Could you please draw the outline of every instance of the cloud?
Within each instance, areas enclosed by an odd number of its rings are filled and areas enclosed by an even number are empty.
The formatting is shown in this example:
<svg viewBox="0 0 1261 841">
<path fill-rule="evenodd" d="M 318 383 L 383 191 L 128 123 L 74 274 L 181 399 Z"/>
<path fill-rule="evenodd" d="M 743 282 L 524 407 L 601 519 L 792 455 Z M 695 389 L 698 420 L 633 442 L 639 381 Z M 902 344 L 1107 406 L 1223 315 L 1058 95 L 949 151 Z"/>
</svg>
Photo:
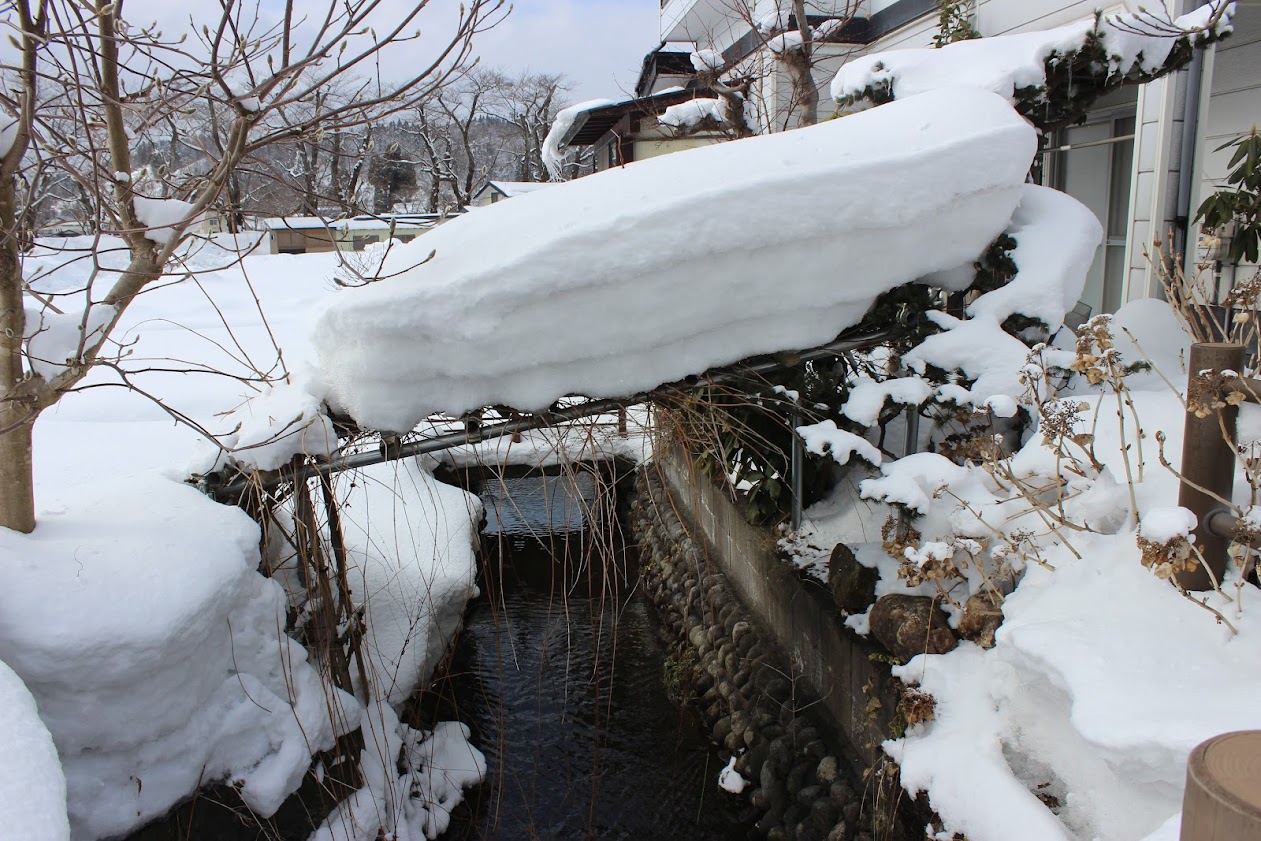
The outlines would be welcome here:
<svg viewBox="0 0 1261 841">
<path fill-rule="evenodd" d="M 644 56 L 658 44 L 658 5 L 648 0 L 515 0 L 512 11 L 499 25 L 475 38 L 473 55 L 481 56 L 482 64 L 513 74 L 524 71 L 564 75 L 572 85 L 571 99 L 575 101 L 599 97 L 615 98 L 632 92 Z M 422 37 L 385 52 L 380 70 L 384 78 L 401 78 L 416 70 L 450 39 L 463 4 L 458 0 L 429 0 L 408 30 L 421 29 Z M 143 26 L 155 21 L 169 39 L 218 20 L 217 10 L 210 5 L 173 3 L 168 0 L 129 0 L 125 17 L 134 25 Z M 371 21 L 379 35 L 416 7 L 416 0 L 383 0 Z M 243 16 L 250 17 L 255 9 L 266 23 L 278 21 L 283 5 L 281 0 L 261 0 L 257 6 L 247 0 L 242 5 Z M 306 16 L 308 28 L 321 18 L 326 2 L 297 3 L 296 8 Z M 192 39 L 183 45 L 191 51 L 198 52 Z M 255 28 L 255 35 L 267 30 L 267 24 Z"/>
<path fill-rule="evenodd" d="M 658 4 L 636 0 L 522 0 L 499 27 L 481 36 L 475 47 L 484 64 L 512 72 L 528 69 L 535 72 L 564 74 L 573 84 L 572 98 L 576 101 L 598 97 L 616 98 L 633 91 L 644 55 L 656 47 L 658 40 Z"/>
</svg>

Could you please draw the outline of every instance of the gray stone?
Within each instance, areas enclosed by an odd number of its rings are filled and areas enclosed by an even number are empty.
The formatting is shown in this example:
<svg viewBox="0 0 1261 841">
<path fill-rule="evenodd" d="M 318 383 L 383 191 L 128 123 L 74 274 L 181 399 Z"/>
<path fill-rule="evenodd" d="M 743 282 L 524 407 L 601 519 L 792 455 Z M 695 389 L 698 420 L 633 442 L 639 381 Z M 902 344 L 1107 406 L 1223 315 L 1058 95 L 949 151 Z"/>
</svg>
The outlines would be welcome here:
<svg viewBox="0 0 1261 841">
<path fill-rule="evenodd" d="M 832 551 L 828 572 L 828 583 L 837 606 L 848 615 L 864 613 L 875 600 L 875 586 L 880 574 L 876 569 L 865 567 L 858 562 L 852 550 L 843 543 L 838 543 Z"/>
<path fill-rule="evenodd" d="M 822 794 L 822 789 L 817 785 L 806 785 L 797 792 L 796 798 L 799 805 L 807 809 L 811 808 L 815 801 L 819 800 Z"/>
<path fill-rule="evenodd" d="M 829 786 L 836 781 L 838 774 L 838 763 L 836 757 L 828 755 L 821 759 L 816 769 L 816 779 L 821 783 Z"/>
<path fill-rule="evenodd" d="M 764 694 L 772 700 L 778 703 L 784 703 L 791 697 L 792 687 L 790 683 L 781 677 L 777 676 L 767 681 L 763 689 Z"/>
<path fill-rule="evenodd" d="M 788 791 L 795 796 L 798 793 L 803 789 L 813 770 L 808 763 L 798 762 L 792 766 L 787 778 L 786 783 Z"/>
<path fill-rule="evenodd" d="M 899 594 L 891 594 L 879 598 L 871 609 L 869 623 L 871 634 L 896 657 L 904 662 L 921 653 L 941 654 L 949 652 L 957 646 L 957 639 L 947 623 L 947 616 L 930 597 Z"/>
<path fill-rule="evenodd" d="M 837 822 L 838 812 L 834 805 L 827 798 L 818 798 L 810 805 L 810 820 L 821 833 L 829 833 Z"/>
</svg>

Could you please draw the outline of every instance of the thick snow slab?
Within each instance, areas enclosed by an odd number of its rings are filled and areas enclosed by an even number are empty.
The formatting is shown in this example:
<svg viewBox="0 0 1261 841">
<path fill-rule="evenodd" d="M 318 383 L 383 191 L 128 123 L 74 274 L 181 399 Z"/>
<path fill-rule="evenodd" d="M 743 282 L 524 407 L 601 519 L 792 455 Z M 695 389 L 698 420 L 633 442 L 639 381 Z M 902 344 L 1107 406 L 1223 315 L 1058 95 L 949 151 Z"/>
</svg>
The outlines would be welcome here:
<svg viewBox="0 0 1261 841">
<path fill-rule="evenodd" d="M 8 837 L 49 841 L 63 841 L 69 838 L 69 825 L 66 812 L 66 783 L 56 749 L 47 729 L 38 714 L 35 701 L 23 682 L 8 666 L 0 662 L 0 752 L 0 825 Z"/>
<path fill-rule="evenodd" d="M 477 594 L 475 549 L 482 506 L 476 496 L 440 482 L 410 459 L 365 468 L 347 498 L 343 524 L 350 569 L 348 574 L 357 604 L 367 605 L 367 646 L 378 671 L 376 691 L 391 704 L 399 705 L 427 680 L 461 626 L 467 602 Z"/>
<path fill-rule="evenodd" d="M 318 323 L 315 339 L 330 397 L 366 426 L 402 432 L 432 411 L 460 412 L 495 403 L 536 410 L 569 393 L 622 396 L 754 354 L 819 345 L 860 320 L 875 297 L 888 289 L 973 260 L 1009 223 L 1035 149 L 1034 130 L 1000 97 L 977 89 L 940 91 L 799 131 L 742 140 L 644 161 L 515 199 L 453 221 L 390 255 L 383 282 L 340 293 Z"/>
<path fill-rule="evenodd" d="M 309 764 L 310 751 L 332 744 L 326 695 L 302 648 L 281 634 L 285 607 L 281 587 L 257 574 L 258 527 L 239 509 L 218 505 L 190 487 L 151 477 L 66 488 L 46 496 L 39 525 L 31 536 L 0 529 L 0 557 L 5 558 L 5 586 L 0 593 L 0 654 L 38 698 L 42 717 L 54 739 L 64 767 L 71 823 L 76 837 L 95 838 L 123 832 L 161 813 L 205 782 L 228 779 L 240 785 L 245 802 L 269 815 L 298 784 Z"/>
</svg>

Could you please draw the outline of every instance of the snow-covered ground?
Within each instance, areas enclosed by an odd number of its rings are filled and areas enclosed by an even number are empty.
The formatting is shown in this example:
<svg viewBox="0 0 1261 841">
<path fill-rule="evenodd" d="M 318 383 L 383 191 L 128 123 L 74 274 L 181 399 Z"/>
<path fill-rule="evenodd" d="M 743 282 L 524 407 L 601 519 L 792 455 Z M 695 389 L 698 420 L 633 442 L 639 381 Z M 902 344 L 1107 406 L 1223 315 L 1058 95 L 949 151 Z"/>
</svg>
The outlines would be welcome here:
<svg viewBox="0 0 1261 841">
<path fill-rule="evenodd" d="M 329 687 L 301 647 L 283 634 L 290 598 L 278 581 L 259 575 L 259 529 L 240 509 L 214 503 L 183 480 L 215 463 L 219 451 L 167 413 L 188 417 L 264 466 L 275 466 L 297 447 L 320 453 L 337 444 L 322 418 L 279 446 L 266 442 L 272 430 L 314 411 L 308 389 L 285 389 L 244 405 L 259 389 L 245 380 L 278 371 L 277 345 L 296 383 L 309 376 L 311 309 L 334 291 L 335 255 L 251 256 L 232 269 L 233 254 L 207 244 L 185 261 L 193 275 L 166 279 L 134 302 L 117 337 L 130 351 L 124 362 L 139 389 L 163 400 L 166 410 L 101 370 L 41 418 L 36 427 L 37 530 L 29 536 L 0 530 L 7 584 L 0 596 L 0 656 L 29 688 L 60 756 L 64 795 L 44 771 L 37 734 L 21 715 L 20 683 L 12 689 L 11 728 L 26 727 L 30 774 L 0 794 L 6 831 L 61 800 L 63 834 L 67 809 L 73 838 L 90 839 L 125 831 L 161 814 L 204 782 L 231 780 L 251 807 L 268 814 L 297 787 L 315 751 L 331 746 L 335 734 L 358 726 L 369 715 L 356 700 Z M 368 638 L 380 697 L 397 704 L 427 678 L 475 592 L 473 546 L 480 503 L 463 492 L 440 484 L 413 462 L 366 470 L 354 486 L 339 481 L 354 596 L 367 604 Z M 93 258 L 107 268 L 119 265 L 118 242 L 83 239 L 50 243 L 27 258 L 27 273 L 43 293 L 73 290 L 89 280 Z M 436 779 L 431 755 L 463 752 L 465 766 L 476 768 L 481 758 L 458 731 L 442 728 L 439 745 L 412 749 L 418 758 L 410 774 Z M 378 805 L 370 796 L 360 819 L 424 838 L 426 819 Z M 417 786 L 409 808 L 440 795 L 448 811 L 457 801 L 443 777 L 437 788 Z M 376 706 L 376 733 L 385 719 L 393 740 L 423 741 Z M 66 266 L 65 246 L 82 249 L 84 258 Z M 68 311 L 80 296 L 56 299 Z M 52 829 L 23 838 L 57 838 Z"/>
<path fill-rule="evenodd" d="M 935 719 L 884 745 L 901 766 L 904 786 L 926 793 L 948 828 L 972 839 L 1101 839 L 1165 841 L 1176 839 L 1187 755 L 1196 744 L 1218 733 L 1261 727 L 1261 665 L 1253 655 L 1261 641 L 1261 597 L 1251 585 L 1224 584 L 1225 595 L 1200 594 L 1233 625 L 1234 633 L 1143 565 L 1127 489 L 1115 399 L 1080 376 L 1060 396 L 1082 406 L 1077 431 L 1095 429 L 1094 451 L 1104 469 L 1072 478 L 1066 518 L 1081 528 L 1057 538 L 1012 485 L 1011 476 L 1038 488 L 1064 466 L 1035 432 L 1009 461 L 960 467 L 932 453 L 891 461 L 878 473 L 861 469 L 830 498 L 807 510 L 801 536 L 786 544 L 802 563 L 826 573 L 826 560 L 816 548 L 849 543 L 860 561 L 881 570 L 877 593 L 939 593 L 932 580 L 912 587 L 898 575 L 899 561 L 882 552 L 879 526 L 893 512 L 887 503 L 894 500 L 923 511 L 913 524 L 922 534 L 920 549 L 937 546 L 939 555 L 974 553 L 963 578 L 943 580 L 944 590 L 959 604 L 986 587 L 978 572 L 994 569 L 993 550 L 1024 530 L 1041 548 L 1022 562 L 1009 555 L 1023 578 L 1005 601 L 996 646 L 988 651 L 966 641 L 946 655 L 921 655 L 895 671 L 936 698 Z M 1177 464 L 1185 415 L 1178 395 L 1154 371 L 1126 378 L 1145 437 L 1140 444 L 1132 421 L 1125 430 L 1133 470 L 1146 461 L 1134 495 L 1149 538 L 1153 527 L 1184 533 L 1186 525 L 1167 510 L 1176 504 L 1178 480 L 1157 461 L 1155 432 L 1166 433 L 1165 453 Z M 1189 342 L 1165 303 L 1140 300 L 1122 309 L 1112 324 L 1124 364 L 1149 358 L 1170 382 L 1186 383 L 1183 361 Z M 1261 410 L 1245 405 L 1241 427 L 1248 430 Z M 1133 334 L 1145 352 L 1127 342 L 1125 330 Z M 1241 477 L 1237 499 L 1249 491 Z M 865 616 L 850 621 L 865 631 Z M 1099 403 L 1101 421 L 1091 424 Z"/>
</svg>

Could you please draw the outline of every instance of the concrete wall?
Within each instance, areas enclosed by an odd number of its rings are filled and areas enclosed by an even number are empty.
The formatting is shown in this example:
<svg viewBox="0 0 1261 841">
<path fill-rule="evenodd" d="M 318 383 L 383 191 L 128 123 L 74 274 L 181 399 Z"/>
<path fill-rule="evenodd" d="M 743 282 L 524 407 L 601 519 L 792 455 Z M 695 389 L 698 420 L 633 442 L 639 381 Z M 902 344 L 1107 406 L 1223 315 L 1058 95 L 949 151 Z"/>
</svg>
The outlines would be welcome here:
<svg viewBox="0 0 1261 841">
<path fill-rule="evenodd" d="M 877 650 L 844 628 L 832 596 L 822 585 L 804 580 L 775 554 L 773 540 L 766 531 L 753 528 L 726 496 L 703 476 L 694 476 L 685 457 L 658 450 L 657 464 L 675 502 L 703 534 L 714 563 L 725 573 L 733 591 L 758 622 L 765 626 L 785 654 L 797 679 L 817 702 L 821 721 L 848 749 L 851 765 L 858 774 L 870 767 L 880 754 L 879 744 L 886 737 L 897 697 L 891 689 L 887 666 L 868 658 Z M 869 711 L 868 706 L 873 697 L 880 701 L 879 710 Z"/>
</svg>

